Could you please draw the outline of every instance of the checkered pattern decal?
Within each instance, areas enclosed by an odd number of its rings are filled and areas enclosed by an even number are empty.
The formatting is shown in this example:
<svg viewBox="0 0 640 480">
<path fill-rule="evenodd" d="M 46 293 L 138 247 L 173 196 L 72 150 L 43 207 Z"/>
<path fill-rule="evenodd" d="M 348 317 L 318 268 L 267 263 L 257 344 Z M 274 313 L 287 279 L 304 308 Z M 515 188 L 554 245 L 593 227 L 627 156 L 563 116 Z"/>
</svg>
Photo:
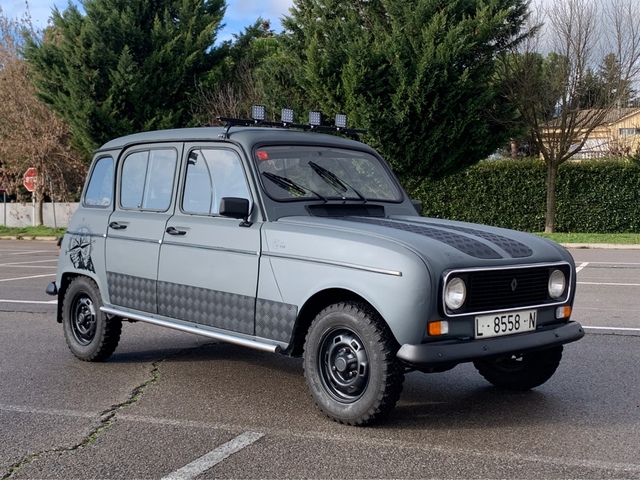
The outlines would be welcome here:
<svg viewBox="0 0 640 480">
<path fill-rule="evenodd" d="M 256 303 L 253 297 L 167 282 L 157 282 L 157 312 L 156 308 L 156 282 L 148 279 L 110 272 L 108 273 L 109 291 L 112 304 L 120 306 L 199 324 L 288 343 L 291 338 L 297 315 L 297 306 L 259 298 Z M 255 333 L 254 330 L 254 307 L 255 311 Z"/>
<path fill-rule="evenodd" d="M 471 228 L 452 225 L 446 225 L 444 228 L 450 229 L 477 236 L 493 243 L 508 253 L 514 258 L 524 258 L 533 255 L 533 251 L 528 246 L 517 241 L 500 235 Z"/>
<path fill-rule="evenodd" d="M 291 339 L 292 334 L 297 315 L 297 306 L 263 299 L 258 299 L 257 303 L 256 322 L 256 336 L 262 337 L 288 343 Z"/>
<path fill-rule="evenodd" d="M 255 301 L 253 297 L 167 282 L 158 282 L 158 314 L 209 326 L 246 334 L 253 335 L 254 331 L 253 319 Z"/>
<path fill-rule="evenodd" d="M 107 272 L 108 287 L 110 299 L 112 304 L 137 310 L 152 313 L 156 313 L 156 283 L 155 279 L 149 279 L 111 272 Z"/>
</svg>

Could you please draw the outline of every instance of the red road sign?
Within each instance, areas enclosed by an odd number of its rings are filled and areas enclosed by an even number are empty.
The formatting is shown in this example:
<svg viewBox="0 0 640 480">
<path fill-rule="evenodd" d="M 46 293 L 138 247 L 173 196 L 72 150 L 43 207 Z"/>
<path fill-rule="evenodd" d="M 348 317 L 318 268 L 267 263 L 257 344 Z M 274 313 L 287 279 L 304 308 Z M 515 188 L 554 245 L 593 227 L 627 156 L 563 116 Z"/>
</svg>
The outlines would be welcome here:
<svg viewBox="0 0 640 480">
<path fill-rule="evenodd" d="M 29 192 L 34 192 L 36 188 L 37 180 L 37 169 L 32 167 L 25 172 L 23 179 L 23 184 Z"/>
</svg>

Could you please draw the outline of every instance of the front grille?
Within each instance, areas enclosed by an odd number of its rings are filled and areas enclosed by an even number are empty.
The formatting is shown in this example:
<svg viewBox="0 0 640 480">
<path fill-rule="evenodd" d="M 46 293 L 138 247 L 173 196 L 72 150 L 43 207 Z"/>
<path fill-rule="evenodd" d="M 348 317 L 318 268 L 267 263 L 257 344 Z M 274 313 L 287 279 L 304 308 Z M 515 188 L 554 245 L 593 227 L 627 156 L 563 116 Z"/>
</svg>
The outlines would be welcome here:
<svg viewBox="0 0 640 480">
<path fill-rule="evenodd" d="M 556 304 L 565 300 L 570 289 L 571 273 L 569 265 L 564 263 L 543 266 L 512 268 L 489 270 L 471 270 L 456 272 L 451 272 L 446 276 L 459 276 L 464 280 L 467 286 L 467 299 L 463 307 L 455 312 L 445 312 L 450 316 L 483 312 L 542 306 L 548 304 Z M 567 280 L 567 285 L 564 295 L 559 299 L 551 299 L 548 294 L 548 280 L 551 273 L 557 269 L 563 271 Z"/>
</svg>

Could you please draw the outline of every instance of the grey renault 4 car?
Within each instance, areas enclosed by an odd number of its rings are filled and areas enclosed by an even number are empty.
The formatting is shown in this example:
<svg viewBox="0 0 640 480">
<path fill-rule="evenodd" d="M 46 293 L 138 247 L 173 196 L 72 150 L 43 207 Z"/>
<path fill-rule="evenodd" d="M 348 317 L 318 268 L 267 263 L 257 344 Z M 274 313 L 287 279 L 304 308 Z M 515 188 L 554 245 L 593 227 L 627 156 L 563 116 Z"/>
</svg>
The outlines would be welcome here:
<svg viewBox="0 0 640 480">
<path fill-rule="evenodd" d="M 530 234 L 486 226 L 421 217 L 385 161 L 374 149 L 354 139 L 297 129 L 246 125 L 251 121 L 227 119 L 227 126 L 147 132 L 123 137 L 106 143 L 96 152 L 80 202 L 62 242 L 56 281 L 47 286 L 47 292 L 58 297 L 57 317 L 71 352 L 82 361 L 104 361 L 117 349 L 123 321 L 144 322 L 265 351 L 303 357 L 304 373 L 312 399 L 326 416 L 344 424 L 363 425 L 386 416 L 398 401 L 406 371 L 441 372 L 470 361 L 488 382 L 507 389 L 528 390 L 547 382 L 559 365 L 564 345 L 585 335 L 580 324 L 571 320 L 577 274 L 572 256 L 558 244 Z"/>
</svg>

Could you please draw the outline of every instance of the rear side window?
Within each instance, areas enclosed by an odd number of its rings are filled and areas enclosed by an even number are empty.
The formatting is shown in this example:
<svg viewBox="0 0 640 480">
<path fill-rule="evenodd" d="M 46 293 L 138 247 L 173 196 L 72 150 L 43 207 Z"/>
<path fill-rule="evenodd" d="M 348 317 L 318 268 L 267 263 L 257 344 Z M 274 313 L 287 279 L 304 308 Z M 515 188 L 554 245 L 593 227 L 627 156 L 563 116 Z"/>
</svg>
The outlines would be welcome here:
<svg viewBox="0 0 640 480">
<path fill-rule="evenodd" d="M 220 201 L 224 197 L 246 198 L 251 201 L 241 160 L 237 154 L 229 150 L 213 149 L 196 149 L 189 153 L 182 207 L 183 211 L 187 213 L 208 214 L 218 214 Z"/>
<path fill-rule="evenodd" d="M 90 207 L 107 207 L 111 206 L 113 198 L 114 159 L 111 156 L 99 158 L 95 164 L 86 191 L 83 204 Z"/>
<path fill-rule="evenodd" d="M 170 207 L 177 161 L 177 152 L 173 149 L 155 149 L 131 153 L 125 158 L 122 169 L 122 174 L 120 203 L 123 208 L 134 209 L 142 209 L 160 211 L 165 211 Z"/>
</svg>

